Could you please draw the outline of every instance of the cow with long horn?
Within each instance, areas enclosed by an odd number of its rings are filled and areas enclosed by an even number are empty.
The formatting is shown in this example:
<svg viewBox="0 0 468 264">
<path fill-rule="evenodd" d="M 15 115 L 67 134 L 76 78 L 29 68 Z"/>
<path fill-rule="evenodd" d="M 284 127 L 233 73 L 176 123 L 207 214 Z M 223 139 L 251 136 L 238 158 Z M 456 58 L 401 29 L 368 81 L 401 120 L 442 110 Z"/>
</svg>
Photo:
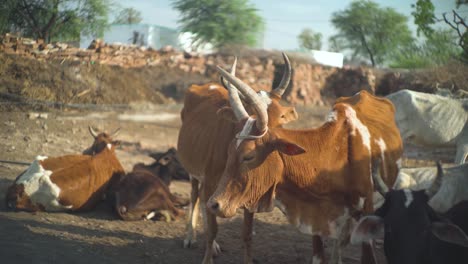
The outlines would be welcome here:
<svg viewBox="0 0 468 264">
<path fill-rule="evenodd" d="M 283 54 L 286 67 L 280 85 L 270 92 L 255 92 L 249 89 L 236 94 L 239 96 L 228 96 L 228 91 L 218 84 L 207 84 L 202 86 L 192 85 L 185 94 L 184 108 L 181 113 L 182 125 L 179 133 L 178 144 L 178 154 L 180 161 L 191 177 L 192 186 L 191 203 L 187 227 L 187 236 L 184 242 L 184 247 L 189 247 L 196 241 L 195 232 L 196 221 L 198 216 L 199 194 L 201 199 L 202 212 L 206 221 L 206 248 L 203 263 L 211 263 L 213 256 L 219 253 L 220 249 L 215 240 L 217 229 L 216 216 L 207 210 L 204 205 L 215 189 L 226 164 L 229 142 L 235 138 L 237 126 L 234 122 L 238 116 L 246 116 L 256 112 L 255 108 L 259 103 L 265 108 L 264 115 L 269 117 L 268 126 L 273 127 L 280 126 L 296 119 L 297 114 L 294 108 L 281 105 L 281 96 L 289 84 L 292 72 L 291 65 L 287 55 Z M 244 261 L 248 263 L 252 262 L 250 249 L 253 217 L 253 212 L 245 211 L 243 237 L 245 245 L 245 254 Z M 228 81 L 221 81 L 227 89 L 233 85 Z M 247 106 L 241 111 L 233 105 L 243 105 Z M 234 75 L 235 64 L 230 74 Z"/>
<path fill-rule="evenodd" d="M 237 116 L 238 133 L 231 141 L 228 149 L 227 162 L 216 190 L 208 201 L 207 206 L 212 212 L 222 217 L 232 217 L 238 208 L 245 208 L 249 212 L 272 210 L 275 204 L 284 212 L 290 223 L 294 225 L 302 232 L 312 235 L 313 241 L 313 263 L 326 263 L 322 236 L 328 236 L 336 239 L 331 261 L 338 264 L 341 260 L 341 246 L 347 244 L 354 216 L 360 213 L 371 213 L 373 209 L 373 185 L 371 175 L 371 160 L 381 156 L 385 184 L 391 186 L 397 177 L 399 160 L 402 154 L 402 142 L 394 118 L 394 107 L 389 100 L 376 97 L 364 91 L 350 97 L 339 98 L 336 102 L 327 122 L 317 129 L 295 130 L 268 126 L 272 116 L 266 114 L 265 105 L 257 101 L 249 86 L 236 77 L 219 68 L 220 72 L 233 87 L 246 96 L 254 103 L 255 115 L 246 115 L 241 104 L 232 105 L 241 108 L 235 111 L 243 114 Z M 367 241 L 362 244 L 362 263 L 375 263 L 372 244 Z M 236 91 L 230 91 L 231 97 L 236 95 Z"/>
<path fill-rule="evenodd" d="M 372 176 L 377 189 L 385 198 L 385 202 L 374 214 L 363 217 L 356 226 L 351 236 L 351 243 L 359 243 L 383 236 L 385 254 L 389 264 L 417 264 L 468 263 L 468 219 L 468 201 L 459 202 L 444 214 L 438 214 L 429 206 L 428 202 L 440 189 L 444 172 L 439 161 L 437 167 L 437 176 L 430 188 L 424 190 L 414 191 L 408 189 L 394 190 L 387 187 L 379 175 L 379 169 L 374 170 Z"/>
</svg>

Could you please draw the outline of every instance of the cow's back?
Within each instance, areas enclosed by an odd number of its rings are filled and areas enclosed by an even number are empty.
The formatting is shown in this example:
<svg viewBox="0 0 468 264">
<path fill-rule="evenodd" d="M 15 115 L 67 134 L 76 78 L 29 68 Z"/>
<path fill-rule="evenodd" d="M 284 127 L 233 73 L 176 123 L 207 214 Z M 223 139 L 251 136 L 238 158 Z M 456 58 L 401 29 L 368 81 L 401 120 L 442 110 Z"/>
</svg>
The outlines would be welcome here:
<svg viewBox="0 0 468 264">
<path fill-rule="evenodd" d="M 216 175 L 220 176 L 224 168 L 227 157 L 227 148 L 234 135 L 234 124 L 217 115 L 217 111 L 224 106 L 228 106 L 227 91 L 218 85 L 216 89 L 214 84 L 208 84 L 203 86 L 193 85 L 186 91 L 184 105 L 181 115 L 182 119 L 182 125 L 179 134 L 177 150 L 180 161 L 186 170 L 191 174 L 197 176 Z M 210 180 L 209 183 L 214 189 L 218 180 Z"/>
<path fill-rule="evenodd" d="M 468 113 L 464 105 L 463 101 L 436 95 L 417 92 L 406 90 L 401 91 L 388 95 L 387 98 L 392 101 L 396 108 L 395 118 L 400 129 L 403 139 L 411 139 L 411 141 L 418 144 L 431 146 L 444 145 L 453 145 L 461 133 L 468 119 Z"/>
<path fill-rule="evenodd" d="M 362 91 L 351 97 L 342 97 L 337 100 L 337 103 L 344 103 L 349 105 L 356 111 L 356 115 L 363 124 L 368 129 L 370 136 L 371 156 L 373 160 L 382 159 L 384 164 L 382 164 L 382 177 L 388 186 L 393 186 L 398 174 L 399 167 L 398 163 L 402 155 L 403 148 L 399 130 L 394 118 L 395 110 L 394 106 L 390 100 L 383 98 L 376 97 L 365 91 Z"/>
</svg>

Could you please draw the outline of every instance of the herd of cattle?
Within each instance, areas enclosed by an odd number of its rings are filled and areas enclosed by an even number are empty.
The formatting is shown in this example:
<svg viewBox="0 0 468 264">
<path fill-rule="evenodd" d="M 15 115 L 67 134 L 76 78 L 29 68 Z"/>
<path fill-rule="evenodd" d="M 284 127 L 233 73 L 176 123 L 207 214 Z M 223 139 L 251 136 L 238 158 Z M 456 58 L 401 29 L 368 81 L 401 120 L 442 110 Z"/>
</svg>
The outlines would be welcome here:
<svg viewBox="0 0 468 264">
<path fill-rule="evenodd" d="M 270 92 L 263 91 L 257 92 L 235 76 L 236 60 L 229 73 L 218 66 L 222 82 L 202 85 L 192 85 L 186 92 L 177 148 L 150 156 L 156 160 L 152 165 L 136 164 L 130 173 L 126 173 L 114 152 L 120 141 L 114 140 L 119 131 L 109 134 L 88 128 L 95 142 L 81 154 L 56 157 L 38 156 L 28 169 L 19 175 L 6 194 L 6 206 L 13 210 L 38 211 L 68 211 L 73 212 L 92 209 L 104 199 L 110 202 L 118 216 L 124 220 L 138 220 L 164 217 L 168 222 L 186 215 L 182 207 L 190 203 L 187 218 L 187 233 L 183 245 L 190 248 L 196 241 L 196 228 L 200 210 L 203 218 L 206 237 L 203 264 L 213 263 L 213 257 L 221 252 L 216 239 L 218 229 L 216 217 L 233 217 L 238 209 L 243 209 L 244 215 L 242 234 L 244 249 L 244 263 L 253 263 L 252 240 L 254 213 L 270 212 L 276 205 L 299 231 L 312 236 L 312 263 L 342 263 L 341 249 L 350 243 L 361 245 L 361 263 L 375 263 L 374 240 L 383 237 L 385 254 L 388 263 L 468 263 L 468 165 L 465 161 L 468 153 L 468 100 L 403 90 L 382 98 L 363 91 L 352 96 L 337 99 L 325 123 L 317 128 L 298 130 L 283 128 L 283 125 L 299 118 L 294 107 L 284 106 L 279 102 L 290 82 L 292 70 L 288 57 L 283 54 L 286 66 L 280 85 Z M 401 168 L 404 140 L 432 147 L 456 146 L 455 166 L 444 167 L 439 163 L 433 167 L 408 169 Z M 189 202 L 172 194 L 169 189 L 171 179 L 190 180 L 192 189 Z M 333 242 L 330 257 L 325 254 L 323 237 L 331 238 Z M 383 196 L 383 203 L 379 207 L 373 195 L 376 190 Z"/>
</svg>

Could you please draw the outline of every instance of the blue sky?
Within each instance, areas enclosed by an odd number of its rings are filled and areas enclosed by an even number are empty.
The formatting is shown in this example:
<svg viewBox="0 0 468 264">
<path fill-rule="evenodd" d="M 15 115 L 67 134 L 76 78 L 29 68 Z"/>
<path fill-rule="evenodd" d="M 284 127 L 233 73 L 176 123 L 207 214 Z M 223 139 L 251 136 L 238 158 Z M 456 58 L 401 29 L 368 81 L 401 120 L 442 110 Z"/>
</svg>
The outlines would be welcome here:
<svg viewBox="0 0 468 264">
<path fill-rule="evenodd" d="M 287 50 L 293 50 L 299 47 L 297 37 L 304 28 L 308 27 L 312 29 L 316 32 L 320 32 L 323 36 L 325 47 L 327 38 L 336 32 L 330 21 L 332 13 L 346 9 L 353 0 L 255 0 L 251 0 L 265 21 L 266 25 L 264 48 L 270 49 Z M 177 28 L 178 12 L 172 8 L 170 0 L 114 0 L 124 7 L 132 7 L 142 12 L 143 18 L 143 23 L 156 24 L 172 28 Z M 373 0 L 383 7 L 391 7 L 410 18 L 409 26 L 414 30 L 413 20 L 411 16 L 411 4 L 417 0 Z M 440 15 L 444 12 L 450 12 L 455 6 L 455 0 L 432 0 L 436 8 L 436 15 Z M 461 15 L 468 16 L 468 9 L 466 8 L 462 11 Z"/>
</svg>

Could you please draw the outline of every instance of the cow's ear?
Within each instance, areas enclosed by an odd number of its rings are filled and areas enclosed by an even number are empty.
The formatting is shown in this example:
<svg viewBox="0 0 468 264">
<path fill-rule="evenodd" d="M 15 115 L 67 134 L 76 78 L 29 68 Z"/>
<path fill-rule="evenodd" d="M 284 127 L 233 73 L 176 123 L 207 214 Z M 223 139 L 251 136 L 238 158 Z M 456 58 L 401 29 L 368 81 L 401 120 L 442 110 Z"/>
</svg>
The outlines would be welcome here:
<svg viewBox="0 0 468 264">
<path fill-rule="evenodd" d="M 275 140 L 274 145 L 277 150 L 287 155 L 291 155 L 290 156 L 302 154 L 306 152 L 307 151 L 300 146 L 285 139 L 279 138 Z"/>
<path fill-rule="evenodd" d="M 351 244 L 356 245 L 365 242 L 369 242 L 369 240 L 379 238 L 384 235 L 384 223 L 383 218 L 375 215 L 370 215 L 362 218 L 358 223 L 354 229 L 351 235 Z"/>
<path fill-rule="evenodd" d="M 224 107 L 223 107 L 217 111 L 217 115 L 228 121 L 232 122 L 233 123 L 238 123 L 238 121 L 231 107 L 226 106 Z"/>
<path fill-rule="evenodd" d="M 443 241 L 461 246 L 466 247 L 468 248 L 468 237 L 459 227 L 455 225 L 450 223 L 440 222 L 433 222 L 431 226 L 431 232 L 439 239 Z"/>
</svg>

